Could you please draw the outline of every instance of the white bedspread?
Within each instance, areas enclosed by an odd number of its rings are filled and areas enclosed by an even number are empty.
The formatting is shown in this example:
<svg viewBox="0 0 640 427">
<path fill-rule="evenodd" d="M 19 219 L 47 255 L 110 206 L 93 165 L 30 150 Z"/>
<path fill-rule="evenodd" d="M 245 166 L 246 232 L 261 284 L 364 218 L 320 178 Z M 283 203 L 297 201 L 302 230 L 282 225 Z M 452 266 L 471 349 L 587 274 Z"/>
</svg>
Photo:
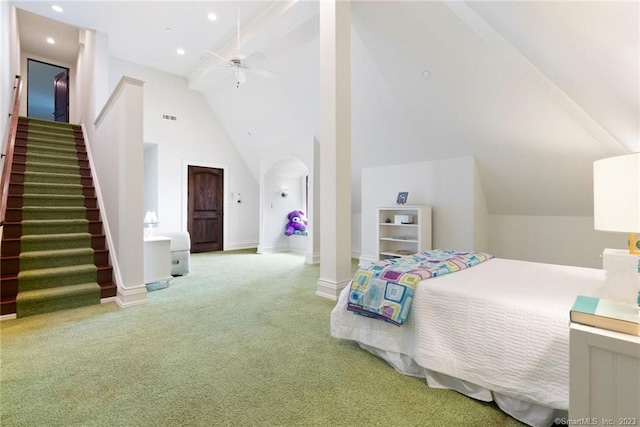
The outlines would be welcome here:
<svg viewBox="0 0 640 427">
<path fill-rule="evenodd" d="M 492 259 L 469 269 L 419 282 L 408 321 L 400 327 L 382 321 L 359 316 L 346 310 L 348 286 L 342 293 L 331 315 L 331 333 L 333 337 L 353 340 L 389 352 L 407 355 L 423 368 L 455 377 L 519 400 L 563 410 L 568 409 L 569 367 L 569 311 L 577 295 L 598 295 L 607 278 L 604 270 L 500 259 Z"/>
</svg>

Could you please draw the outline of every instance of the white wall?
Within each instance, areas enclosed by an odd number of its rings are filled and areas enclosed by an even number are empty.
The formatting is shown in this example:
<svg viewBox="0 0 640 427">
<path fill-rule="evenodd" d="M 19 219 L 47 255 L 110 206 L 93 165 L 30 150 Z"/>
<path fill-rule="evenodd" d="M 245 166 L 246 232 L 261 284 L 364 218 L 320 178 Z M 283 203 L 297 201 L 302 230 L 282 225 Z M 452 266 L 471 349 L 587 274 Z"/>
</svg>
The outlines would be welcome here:
<svg viewBox="0 0 640 427">
<path fill-rule="evenodd" d="M 87 130 L 91 135 L 93 131 L 93 123 L 97 114 L 101 111 L 113 88 L 109 86 L 107 77 L 108 73 L 108 36 L 103 33 L 89 30 L 79 29 L 79 39 L 80 43 L 76 66 L 77 74 L 75 82 L 76 94 L 75 98 L 69 98 L 75 101 L 78 121 L 87 125 Z"/>
<path fill-rule="evenodd" d="M 20 74 L 19 64 L 20 56 L 20 47 L 18 33 L 16 13 L 15 8 L 10 7 L 8 3 L 4 1 L 0 3 L 0 139 L 1 137 L 0 147 L 3 154 L 5 151 L 9 131 L 10 119 L 9 115 L 13 105 L 13 87 L 15 75 Z M 0 172 L 4 167 L 4 159 L 1 164 Z"/>
<path fill-rule="evenodd" d="M 602 268 L 602 261 L 600 256 L 605 248 L 625 248 L 628 235 L 595 231 L 593 227 L 593 217 L 523 216 L 490 215 L 489 219 L 490 229 L 490 244 L 491 252 L 498 257 L 548 263 L 580 266 L 598 268 Z"/>
<path fill-rule="evenodd" d="M 184 191 L 186 178 L 183 163 L 200 164 L 204 163 L 221 165 L 226 168 L 225 184 L 230 192 L 242 193 L 242 203 L 230 203 L 225 207 L 226 229 L 225 250 L 246 247 L 256 247 L 258 240 L 258 184 L 209 107 L 202 94 L 188 89 L 186 79 L 116 58 L 110 57 L 109 62 L 109 84 L 113 88 L 123 74 L 144 81 L 144 142 L 158 144 L 158 203 L 159 231 L 169 231 L 186 230 L 186 210 L 187 196 Z M 176 116 L 176 121 L 162 119 L 163 115 Z"/>
<path fill-rule="evenodd" d="M 12 96 L 12 78 L 10 74 L 10 56 L 11 18 L 10 20 L 11 9 L 7 2 L 0 2 L 0 138 L 3 138 L 0 142 L 0 149 L 5 152 L 6 141 L 8 133 L 8 127 L 9 121 L 8 117 Z M 4 161 L 2 161 L 2 167 L 4 167 Z"/>
<path fill-rule="evenodd" d="M 362 172 L 361 259 L 377 258 L 376 253 L 375 230 L 377 226 L 376 207 L 394 204 L 399 191 L 409 191 L 408 205 L 430 205 L 432 209 L 432 247 L 465 250 L 475 250 L 474 241 L 474 191 L 479 191 L 474 182 L 476 177 L 473 157 L 461 157 L 444 160 L 368 168 L 363 168 Z"/>
<path fill-rule="evenodd" d="M 158 148 L 157 144 L 146 143 L 144 146 L 144 165 L 143 178 L 144 184 L 143 188 L 144 194 L 143 207 L 145 212 L 150 211 L 157 211 L 158 207 Z"/>
<path fill-rule="evenodd" d="M 488 213 L 482 189 L 473 158 L 463 157 L 448 160 L 362 169 L 362 260 L 375 256 L 375 206 L 394 204 L 397 191 L 409 191 L 409 204 L 430 204 L 433 209 L 433 247 L 485 251 L 502 258 L 597 268 L 602 267 L 601 254 L 605 248 L 626 248 L 627 235 L 601 232 L 593 230 L 593 217 L 492 215 Z"/>
<path fill-rule="evenodd" d="M 474 218 L 473 233 L 474 249 L 478 251 L 490 252 L 490 238 L 489 215 L 485 197 L 480 176 L 478 172 L 477 166 L 474 161 L 473 170 L 474 168 L 474 183 L 473 200 Z"/>
</svg>

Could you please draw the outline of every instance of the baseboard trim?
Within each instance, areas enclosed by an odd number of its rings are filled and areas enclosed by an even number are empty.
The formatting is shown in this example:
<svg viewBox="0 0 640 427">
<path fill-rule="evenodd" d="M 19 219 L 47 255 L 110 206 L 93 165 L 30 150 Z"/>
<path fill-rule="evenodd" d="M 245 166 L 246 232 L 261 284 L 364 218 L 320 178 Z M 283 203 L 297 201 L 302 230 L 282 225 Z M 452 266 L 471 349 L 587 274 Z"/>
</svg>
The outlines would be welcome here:
<svg viewBox="0 0 640 427">
<path fill-rule="evenodd" d="M 320 261 L 320 255 L 319 251 L 314 253 L 306 253 L 305 256 L 305 263 L 308 264 L 318 264 Z"/>
<path fill-rule="evenodd" d="M 314 295 L 336 301 L 338 298 L 342 290 L 349 284 L 350 280 L 340 282 L 336 282 L 328 281 L 323 279 L 319 279 L 317 283 L 317 289 Z"/>
<path fill-rule="evenodd" d="M 17 318 L 17 314 L 15 313 L 9 313 L 11 314 L 0 315 L 0 321 L 11 320 L 11 319 L 15 319 Z"/>
<path fill-rule="evenodd" d="M 289 250 L 290 249 L 286 246 L 266 245 L 258 245 L 257 249 L 257 253 L 262 254 L 270 254 L 275 253 L 288 252 Z"/>
<path fill-rule="evenodd" d="M 231 244 L 227 245 L 222 249 L 225 251 L 237 250 L 248 249 L 258 248 L 259 247 L 258 242 L 252 241 L 249 241 L 245 242 L 238 242 Z"/>
<path fill-rule="evenodd" d="M 147 303 L 147 290 L 145 285 L 144 285 L 133 288 L 126 288 L 118 287 L 117 295 L 115 301 L 120 307 L 125 308 L 141 305 Z"/>
</svg>

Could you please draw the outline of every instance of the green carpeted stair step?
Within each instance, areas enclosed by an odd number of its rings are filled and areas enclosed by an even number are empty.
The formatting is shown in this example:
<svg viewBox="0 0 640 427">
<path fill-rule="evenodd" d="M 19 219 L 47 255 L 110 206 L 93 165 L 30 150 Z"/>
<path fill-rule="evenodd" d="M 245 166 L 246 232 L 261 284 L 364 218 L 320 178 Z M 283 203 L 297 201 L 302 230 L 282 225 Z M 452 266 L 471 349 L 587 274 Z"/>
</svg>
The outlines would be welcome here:
<svg viewBox="0 0 640 427">
<path fill-rule="evenodd" d="M 33 130 L 44 130 L 54 132 L 60 132 L 65 133 L 74 131 L 74 126 L 70 124 L 66 123 L 58 122 L 43 120 L 30 120 L 26 122 L 30 131 Z"/>
<path fill-rule="evenodd" d="M 94 251 L 89 247 L 85 248 L 52 250 L 25 252 L 22 252 L 19 257 L 20 261 L 20 271 L 46 269 L 51 268 L 64 267 L 76 265 L 91 264 L 94 262 Z"/>
<path fill-rule="evenodd" d="M 37 251 L 52 250 L 70 248 L 82 248 L 91 247 L 91 235 L 87 232 L 82 233 L 51 234 L 41 235 L 22 236 L 20 242 L 22 251 Z"/>
<path fill-rule="evenodd" d="M 68 174 L 73 174 L 78 175 L 80 169 L 78 165 L 52 165 L 47 163 L 33 162 L 25 162 L 25 171 L 28 172 L 53 173 Z"/>
<path fill-rule="evenodd" d="M 43 154 L 31 153 L 28 151 L 26 156 L 27 160 L 26 164 L 31 162 L 40 163 L 46 163 L 52 166 L 66 165 L 71 166 L 77 166 L 78 162 L 77 157 L 72 157 L 55 155 Z"/>
<path fill-rule="evenodd" d="M 24 183 L 24 193 L 32 195 L 82 195 L 83 186 L 78 183 L 74 184 L 45 183 L 43 182 L 33 182 L 29 181 Z"/>
<path fill-rule="evenodd" d="M 29 132 L 36 131 L 43 131 L 53 133 L 73 133 L 73 126 L 67 123 L 53 122 L 45 120 L 40 121 L 32 119 L 28 119 L 22 123 L 27 123 Z"/>
<path fill-rule="evenodd" d="M 76 144 L 75 140 L 72 135 L 62 137 L 62 136 L 57 139 L 52 139 L 47 136 L 48 134 L 43 133 L 40 135 L 32 135 L 31 132 L 27 138 L 26 137 L 27 146 L 30 147 L 33 145 L 38 145 L 59 147 L 64 148 L 75 148 Z"/>
<path fill-rule="evenodd" d="M 28 171 L 24 172 L 25 178 L 25 182 L 46 182 L 53 183 L 72 184 L 76 184 L 80 182 L 80 180 L 77 173 L 73 174 L 58 173 L 42 172 L 36 172 Z"/>
<path fill-rule="evenodd" d="M 86 306 L 100 303 L 100 286 L 94 282 L 90 282 L 68 286 L 20 292 L 17 297 L 18 305 L 17 317 L 23 317 L 38 314 L 51 312 Z"/>
<path fill-rule="evenodd" d="M 23 194 L 23 206 L 84 206 L 84 197 L 81 195 L 67 195 L 45 194 Z"/>
<path fill-rule="evenodd" d="M 82 283 L 97 282 L 97 267 L 92 264 L 81 265 L 60 267 L 24 271 L 20 271 L 18 275 L 18 284 L 20 292 L 51 288 L 74 285 Z"/>
<path fill-rule="evenodd" d="M 41 130 L 29 130 L 27 138 L 28 141 L 45 141 L 50 144 L 56 144 L 60 142 L 73 142 L 75 145 L 75 138 L 73 132 L 52 132 Z"/>
<path fill-rule="evenodd" d="M 77 150 L 74 145 L 66 144 L 68 145 L 55 144 L 57 145 L 49 144 L 37 144 L 30 141 L 28 147 L 28 153 L 48 154 L 64 156 L 72 157 L 77 158 Z"/>
<path fill-rule="evenodd" d="M 31 127 L 23 125 L 19 125 L 17 130 L 18 132 L 17 134 L 18 138 L 22 138 L 31 136 L 35 136 L 39 138 L 49 137 L 50 136 L 53 138 L 74 138 L 74 133 L 72 129 L 58 129 L 47 127 Z"/>
<path fill-rule="evenodd" d="M 71 219 L 86 219 L 87 211 L 86 207 L 52 207 L 30 206 L 22 207 L 22 220 L 51 220 L 60 218 Z"/>
<path fill-rule="evenodd" d="M 66 220 L 22 220 L 22 236 L 31 235 L 57 234 L 72 233 L 83 233 L 88 231 L 89 220 L 83 219 L 70 219 Z"/>
</svg>

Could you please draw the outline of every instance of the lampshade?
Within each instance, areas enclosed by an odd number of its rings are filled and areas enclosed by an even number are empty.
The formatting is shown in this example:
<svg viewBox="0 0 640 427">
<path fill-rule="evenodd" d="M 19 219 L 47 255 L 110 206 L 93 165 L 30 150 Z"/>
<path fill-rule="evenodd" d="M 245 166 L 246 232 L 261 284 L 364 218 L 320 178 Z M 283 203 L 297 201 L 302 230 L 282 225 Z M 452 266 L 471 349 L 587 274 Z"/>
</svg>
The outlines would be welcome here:
<svg viewBox="0 0 640 427">
<path fill-rule="evenodd" d="M 630 233 L 629 240 L 629 251 L 633 254 L 640 254 L 640 239 L 636 233 L 640 233 L 640 153 L 626 155 L 604 159 L 594 162 L 594 226 L 595 230 Z"/>
<path fill-rule="evenodd" d="M 594 162 L 594 226 L 595 230 L 635 233 L 640 233 L 640 153 L 626 155 L 604 159 Z"/>
<path fill-rule="evenodd" d="M 159 223 L 158 218 L 155 211 L 147 211 L 143 222 L 146 225 L 150 225 L 157 224 Z"/>
</svg>

